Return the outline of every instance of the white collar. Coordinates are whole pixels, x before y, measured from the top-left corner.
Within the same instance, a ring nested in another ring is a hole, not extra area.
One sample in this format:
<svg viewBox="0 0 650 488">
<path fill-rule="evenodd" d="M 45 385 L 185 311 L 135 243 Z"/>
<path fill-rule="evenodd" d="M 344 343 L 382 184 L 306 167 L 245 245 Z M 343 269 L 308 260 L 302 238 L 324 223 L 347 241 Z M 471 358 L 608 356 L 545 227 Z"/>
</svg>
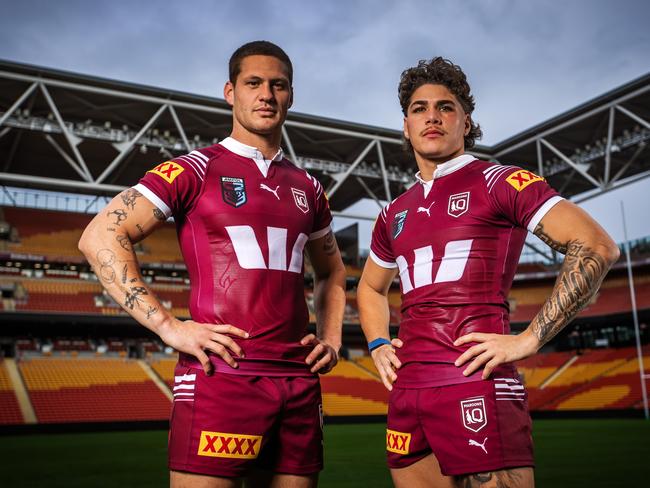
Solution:
<svg viewBox="0 0 650 488">
<path fill-rule="evenodd" d="M 463 154 L 444 163 L 438 164 L 434 172 L 432 180 L 426 181 L 421 178 L 421 173 L 419 170 L 415 175 L 415 177 L 418 182 L 423 185 L 430 185 L 435 179 L 452 173 L 460 169 L 476 159 L 474 156 L 467 154 Z"/>
<path fill-rule="evenodd" d="M 242 157 L 253 159 L 265 178 L 267 176 L 270 165 L 273 161 L 279 161 L 283 159 L 284 155 L 283 151 L 281 147 L 271 160 L 266 160 L 261 152 L 257 148 L 250 146 L 244 144 L 231 137 L 226 138 L 218 143 L 228 150 Z"/>
<path fill-rule="evenodd" d="M 452 173 L 460 169 L 476 159 L 476 158 L 468 154 L 463 154 L 444 163 L 438 164 L 431 180 L 426 181 L 421 178 L 421 173 L 419 170 L 415 175 L 416 180 L 423 186 L 424 196 L 426 199 L 431 189 L 433 182 L 435 179 Z"/>
</svg>

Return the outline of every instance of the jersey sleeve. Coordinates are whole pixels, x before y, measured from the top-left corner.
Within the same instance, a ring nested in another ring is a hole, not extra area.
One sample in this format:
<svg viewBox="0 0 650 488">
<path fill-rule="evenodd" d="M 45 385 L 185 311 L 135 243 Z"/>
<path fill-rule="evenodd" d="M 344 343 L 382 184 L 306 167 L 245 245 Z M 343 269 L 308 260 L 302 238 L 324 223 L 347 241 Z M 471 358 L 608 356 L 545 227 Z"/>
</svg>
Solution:
<svg viewBox="0 0 650 488">
<path fill-rule="evenodd" d="M 387 213 L 388 207 L 385 207 L 380 213 L 375 222 L 372 233 L 369 256 L 376 264 L 384 268 L 392 269 L 397 267 L 396 259 L 394 255 L 389 237 L 387 226 Z"/>
<path fill-rule="evenodd" d="M 331 230 L 332 217 L 328 199 L 320 182 L 315 178 L 308 174 L 307 175 L 314 187 L 314 218 L 312 230 L 308 240 L 314 240 L 322 237 L 328 234 Z"/>
<path fill-rule="evenodd" d="M 192 207 L 201 189 L 202 175 L 195 167 L 183 159 L 177 158 L 159 164 L 147 172 L 134 187 L 168 217 L 187 213 Z"/>
<path fill-rule="evenodd" d="M 543 178 L 527 170 L 511 166 L 508 170 L 496 170 L 494 180 L 488 183 L 488 191 L 498 211 L 515 225 L 526 228 L 533 233 L 538 224 L 550 209 L 563 199 Z"/>
</svg>

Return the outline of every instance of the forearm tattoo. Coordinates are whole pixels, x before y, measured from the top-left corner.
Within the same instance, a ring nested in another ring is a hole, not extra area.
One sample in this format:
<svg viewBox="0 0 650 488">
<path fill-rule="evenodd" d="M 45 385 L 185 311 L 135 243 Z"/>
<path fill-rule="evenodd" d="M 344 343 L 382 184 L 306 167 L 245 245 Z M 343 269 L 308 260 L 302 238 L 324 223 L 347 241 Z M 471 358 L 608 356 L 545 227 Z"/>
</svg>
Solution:
<svg viewBox="0 0 650 488">
<path fill-rule="evenodd" d="M 543 224 L 539 223 L 536 227 L 534 231 L 534 235 L 535 235 L 546 244 L 554 250 L 562 254 L 566 254 L 567 250 L 566 243 L 562 243 L 555 240 L 550 237 L 544 230 Z"/>
<path fill-rule="evenodd" d="M 584 242 L 579 240 L 573 240 L 566 243 L 566 255 L 551 295 L 546 301 L 532 323 L 532 330 L 541 343 L 545 344 L 555 336 L 561 329 L 573 319 L 578 312 L 588 304 L 597 291 L 611 265 L 601 254 L 586 246 Z"/>
<path fill-rule="evenodd" d="M 115 262 L 115 254 L 111 250 L 107 249 L 102 249 L 97 252 L 96 258 L 99 265 L 99 269 L 98 276 L 104 283 L 109 284 L 113 283 L 115 280 L 115 271 L 113 265 Z"/>
</svg>

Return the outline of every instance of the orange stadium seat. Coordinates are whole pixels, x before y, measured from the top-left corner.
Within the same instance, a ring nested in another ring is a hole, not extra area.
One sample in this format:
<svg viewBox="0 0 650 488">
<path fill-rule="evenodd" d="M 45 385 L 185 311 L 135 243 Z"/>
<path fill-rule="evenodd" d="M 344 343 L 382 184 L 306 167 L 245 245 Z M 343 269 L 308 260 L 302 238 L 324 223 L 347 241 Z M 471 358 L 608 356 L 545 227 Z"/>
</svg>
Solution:
<svg viewBox="0 0 650 488">
<path fill-rule="evenodd" d="M 0 360 L 0 425 L 24 424 L 24 420 L 12 385 L 5 367 L 4 361 Z"/>
<path fill-rule="evenodd" d="M 323 406 L 324 414 L 333 416 L 342 415 L 386 415 L 387 409 L 388 393 L 377 377 L 350 361 L 341 360 L 333 370 L 326 375 L 321 376 L 321 381 L 323 396 Z"/>
<path fill-rule="evenodd" d="M 38 421 L 42 423 L 63 422 L 118 421 L 163 420 L 168 418 L 170 410 L 170 402 L 136 361 L 121 359 L 93 359 L 33 358 L 19 362 L 19 366 L 31 399 Z"/>
</svg>

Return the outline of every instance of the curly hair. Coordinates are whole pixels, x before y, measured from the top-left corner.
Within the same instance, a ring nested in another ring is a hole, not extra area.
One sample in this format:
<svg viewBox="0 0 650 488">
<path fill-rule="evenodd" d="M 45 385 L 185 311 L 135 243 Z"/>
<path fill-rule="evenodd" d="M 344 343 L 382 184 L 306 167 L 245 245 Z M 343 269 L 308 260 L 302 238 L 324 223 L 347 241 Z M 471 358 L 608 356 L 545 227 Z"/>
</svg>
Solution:
<svg viewBox="0 0 650 488">
<path fill-rule="evenodd" d="M 466 114 L 470 115 L 470 132 L 464 136 L 464 145 L 466 150 L 475 146 L 475 140 L 482 137 L 481 127 L 473 121 L 471 115 L 475 107 L 474 98 L 470 92 L 470 88 L 465 75 L 461 68 L 450 61 L 441 57 L 436 57 L 430 60 L 420 60 L 417 66 L 406 69 L 402 72 L 398 88 L 399 99 L 403 114 L 406 116 L 411 97 L 420 86 L 427 84 L 436 84 L 445 86 L 457 98 Z M 411 150 L 410 142 L 406 141 L 407 147 Z"/>
</svg>

